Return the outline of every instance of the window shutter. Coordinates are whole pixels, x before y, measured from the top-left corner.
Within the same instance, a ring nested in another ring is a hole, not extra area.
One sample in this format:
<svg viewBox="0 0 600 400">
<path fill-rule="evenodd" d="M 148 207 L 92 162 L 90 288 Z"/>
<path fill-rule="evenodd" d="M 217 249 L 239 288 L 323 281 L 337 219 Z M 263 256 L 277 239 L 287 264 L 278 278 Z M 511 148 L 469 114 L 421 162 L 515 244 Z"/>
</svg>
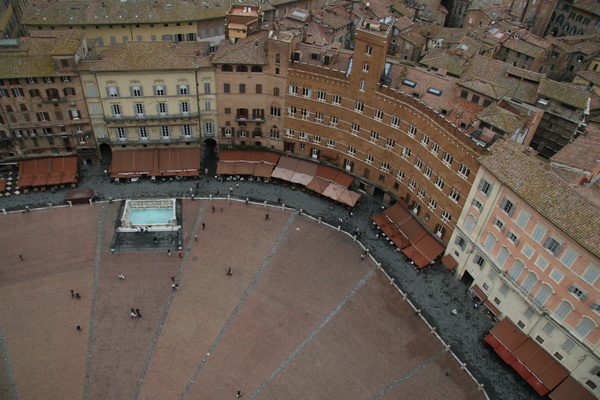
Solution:
<svg viewBox="0 0 600 400">
<path fill-rule="evenodd" d="M 135 87 L 131 86 L 130 87 L 130 97 L 133 97 L 134 95 L 134 93 L 133 92 Z"/>
<path fill-rule="evenodd" d="M 153 92 L 154 96 L 157 96 L 157 86 L 155 86 L 157 85 L 153 86 Z"/>
<path fill-rule="evenodd" d="M 508 201 L 506 197 L 501 201 L 499 208 L 500 207 L 503 211 L 504 209 L 504 208 L 507 202 Z"/>
<path fill-rule="evenodd" d="M 222 136 L 224 137 L 226 133 L 225 128 L 226 127 L 222 127 L 221 130 Z"/>
<path fill-rule="evenodd" d="M 587 295 L 586 293 L 582 293 L 579 297 L 580 301 L 582 301 L 582 302 L 586 300 L 587 299 Z"/>
<path fill-rule="evenodd" d="M 548 248 L 552 239 L 551 237 L 548 237 L 544 242 L 543 246 L 544 248 Z"/>
<path fill-rule="evenodd" d="M 554 249 L 553 254 L 555 256 L 557 256 L 560 252 L 562 248 L 562 245 L 561 244 L 557 244 L 556 249 Z"/>
<path fill-rule="evenodd" d="M 106 89 L 107 97 L 111 97 L 111 94 L 110 87 L 107 87 Z"/>
</svg>

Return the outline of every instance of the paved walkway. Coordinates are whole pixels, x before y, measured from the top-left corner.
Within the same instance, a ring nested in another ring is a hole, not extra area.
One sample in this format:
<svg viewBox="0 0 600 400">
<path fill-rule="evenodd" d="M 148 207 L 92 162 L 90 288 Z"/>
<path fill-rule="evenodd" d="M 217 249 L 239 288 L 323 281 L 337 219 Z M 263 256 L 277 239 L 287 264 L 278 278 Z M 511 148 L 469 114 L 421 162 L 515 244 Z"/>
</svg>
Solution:
<svg viewBox="0 0 600 400">
<path fill-rule="evenodd" d="M 220 183 L 211 177 L 203 177 L 197 180 L 175 181 L 156 183 L 146 182 L 117 185 L 109 182 L 101 167 L 84 167 L 80 174 L 80 187 L 92 187 L 105 199 L 165 197 L 190 197 L 190 187 L 197 200 L 185 202 L 189 212 L 183 217 L 189 219 L 186 223 L 186 258 L 182 264 L 175 253 L 168 273 L 183 278 L 197 261 L 201 260 L 207 255 L 194 252 L 193 234 L 203 234 L 197 227 L 202 215 L 210 232 L 212 219 L 220 217 L 219 210 L 213 215 L 198 198 L 226 194 L 233 185 L 233 197 L 274 204 L 281 203 L 314 216 L 348 231 L 358 228 L 364 233 L 361 239 L 386 271 L 416 306 L 422 310 L 425 317 L 483 385 L 492 399 L 525 399 L 536 398 L 535 393 L 508 367 L 496 355 L 481 339 L 493 324 L 480 310 L 473 309 L 470 301 L 464 299 L 465 285 L 457 281 L 442 266 L 434 266 L 424 272 L 414 271 L 384 240 L 376 240 L 370 217 L 381 210 L 382 205 L 373 199 L 364 197 L 352 216 L 340 205 L 329 211 L 329 201 L 286 187 L 263 183 L 239 182 L 239 187 L 230 183 Z M 100 338 L 92 344 L 86 340 L 81 344 L 88 349 L 96 346 L 95 350 L 114 348 L 115 341 L 124 340 L 118 347 L 125 352 L 137 346 L 147 346 L 153 350 L 146 363 L 140 366 L 138 374 L 144 381 L 129 383 L 131 398 L 151 398 L 152 389 L 163 385 L 163 379 L 189 379 L 184 393 L 193 398 L 200 396 L 203 385 L 194 385 L 194 374 L 182 377 L 157 367 L 173 355 L 169 348 L 160 344 L 170 342 L 164 338 L 178 340 L 178 321 L 171 321 L 169 308 L 175 306 L 183 293 L 174 293 L 167 291 L 152 294 L 162 309 L 151 310 L 149 316 L 158 328 L 147 332 L 144 342 L 130 343 L 123 337 L 113 338 L 107 330 L 107 337 L 101 333 L 107 322 L 102 320 L 102 311 L 126 300 L 117 292 L 112 296 L 86 298 L 88 310 L 96 311 L 100 314 L 82 317 L 82 325 L 88 331 L 81 336 Z M 148 253 L 147 257 L 124 255 L 113 256 L 115 261 L 111 261 L 109 252 L 101 252 L 99 242 L 94 241 L 91 245 L 82 243 L 77 253 L 88 258 L 89 268 L 85 271 L 78 269 L 77 275 L 94 276 L 87 293 L 96 293 L 95 284 L 110 291 L 116 285 L 108 285 L 102 280 L 112 280 L 124 263 L 141 268 L 156 256 Z M 82 215 L 77 224 L 91 224 L 92 234 L 103 235 L 103 244 L 112 234 L 116 217 L 116 207 L 104 202 L 104 210 L 91 212 L 97 207 L 79 206 L 70 209 L 55 209 L 61 219 L 61 212 L 71 220 L 73 211 Z M 0 207 L 8 211 L 22 210 L 28 205 L 31 209 L 64 203 L 64 190 L 56 193 L 43 192 L 0 199 Z M 275 385 L 281 378 L 278 367 L 273 365 L 263 390 L 260 385 L 255 393 L 243 393 L 254 398 L 272 398 L 285 393 L 286 388 Z M 223 269 L 231 261 L 228 247 L 236 244 L 224 242 L 208 249 Z M 403 374 L 380 386 L 381 392 L 372 398 L 393 398 L 394 381 L 399 385 L 403 382 Z M 81 366 L 88 371 L 97 371 L 115 366 L 103 365 L 90 354 Z M 202 371 L 201 377 L 208 380 L 213 372 L 194 360 L 187 360 L 192 371 Z M 93 399 L 96 387 L 103 382 L 90 375 L 86 381 L 86 395 Z M 144 290 L 152 291 L 151 286 L 133 289 L 136 282 L 128 279 L 123 283 L 134 290 L 139 302 L 148 294 Z M 0 389 L 5 393 L 12 393 L 11 379 L 8 371 L 0 376 Z M 306 369 L 307 365 L 292 357 L 281 367 Z M 227 339 L 226 324 L 220 324 L 221 331 L 212 332 L 207 337 Z M 273 236 L 268 236 L 269 246 L 277 246 L 277 237 L 283 233 L 280 229 L 272 232 Z M 231 290 L 242 290 L 236 298 L 239 302 L 252 280 L 251 274 L 247 285 Z M 31 240 L 51 240 L 51 238 L 38 238 L 35 234 L 37 228 L 31 227 Z M 3 352 L 6 339 L 5 326 L 1 324 L 2 342 Z M 19 273 L 24 285 L 28 284 L 26 270 Z M 150 269 L 149 273 L 163 274 L 162 266 Z M 235 304 L 224 304 L 218 308 L 236 310 Z M 23 224 L 27 223 L 27 212 L 18 217 Z M 236 233 L 235 225 L 241 222 L 233 219 L 231 235 Z M 172 296 L 165 309 L 164 295 Z M 0 219 L 0 230 L 10 230 Z M 76 233 L 70 232 L 74 243 L 78 242 Z M 63 266 L 66 270 L 59 273 L 68 273 L 70 262 Z M 185 364 L 186 354 L 180 354 L 180 361 Z M 257 264 L 254 274 L 259 273 L 262 264 Z M 460 312 L 454 316 L 450 312 L 454 307 Z M 64 248 L 64 253 L 71 255 L 71 248 Z M 97 271 L 99 263 L 103 265 L 103 271 Z M 203 343 L 204 348 L 211 348 L 210 343 Z M 257 258 L 264 262 L 264 253 Z M 411 371 L 405 371 L 406 377 L 411 376 Z M 125 364 L 117 368 L 129 368 Z M 286 354 L 294 355 L 293 349 Z M 213 289 L 204 287 L 205 292 Z M 235 204 L 243 208 L 243 203 Z M 0 372 L 7 368 L 4 364 Z"/>
</svg>

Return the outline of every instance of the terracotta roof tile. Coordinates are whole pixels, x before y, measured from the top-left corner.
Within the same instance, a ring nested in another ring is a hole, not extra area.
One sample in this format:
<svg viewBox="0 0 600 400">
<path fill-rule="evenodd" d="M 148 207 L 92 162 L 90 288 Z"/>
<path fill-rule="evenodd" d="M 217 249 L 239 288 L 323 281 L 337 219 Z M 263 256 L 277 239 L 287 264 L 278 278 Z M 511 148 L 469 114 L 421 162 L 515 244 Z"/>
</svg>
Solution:
<svg viewBox="0 0 600 400">
<path fill-rule="evenodd" d="M 573 85 L 554 81 L 546 78 L 542 79 L 538 88 L 538 93 L 543 96 L 553 99 L 581 110 L 586 108 L 591 94 L 585 90 Z"/>
<path fill-rule="evenodd" d="M 526 122 L 526 118 L 511 112 L 495 104 L 492 104 L 478 114 L 478 119 L 495 127 L 508 134 L 510 134 L 514 132 Z"/>
<path fill-rule="evenodd" d="M 206 54 L 209 44 L 200 42 L 192 43 L 148 42 L 129 42 L 121 44 L 114 44 L 101 54 L 101 59 L 94 61 L 90 67 L 90 71 L 166 70 L 181 69 L 196 69 L 200 67 L 209 66 L 209 59 Z"/>
<path fill-rule="evenodd" d="M 268 31 L 261 31 L 240 39 L 235 44 L 228 40 L 222 41 L 217 51 L 213 57 L 212 62 L 218 64 L 238 64 L 267 65 L 267 45 Z"/>
<path fill-rule="evenodd" d="M 499 140 L 492 146 L 490 154 L 480 158 L 478 162 L 511 190 L 564 233 L 596 256 L 600 258 L 600 206 L 594 202 L 590 201 L 586 193 L 590 188 L 574 186 L 560 177 L 550 166 L 548 162 L 536 156 L 534 151 L 516 142 L 503 140 Z"/>
<path fill-rule="evenodd" d="M 579 169 L 583 171 L 590 172 L 600 164 L 600 126 L 593 124 L 587 126 L 585 132 L 572 142 L 564 147 L 552 157 L 550 159 L 551 163 Z"/>
</svg>

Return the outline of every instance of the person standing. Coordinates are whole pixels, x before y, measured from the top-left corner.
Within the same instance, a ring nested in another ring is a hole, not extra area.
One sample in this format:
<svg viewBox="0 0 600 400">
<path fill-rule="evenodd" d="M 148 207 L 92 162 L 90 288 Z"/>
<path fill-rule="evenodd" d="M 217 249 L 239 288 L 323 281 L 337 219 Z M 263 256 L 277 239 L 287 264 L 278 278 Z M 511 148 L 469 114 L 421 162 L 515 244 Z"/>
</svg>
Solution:
<svg viewBox="0 0 600 400">
<path fill-rule="evenodd" d="M 269 219 L 269 214 L 268 212 L 265 216 L 265 221 L 268 221 Z"/>
<path fill-rule="evenodd" d="M 130 312 L 130 318 L 133 319 L 137 317 L 137 315 L 133 307 L 132 309 L 131 307 Z"/>
<path fill-rule="evenodd" d="M 20 254 L 19 253 L 19 257 L 21 261 L 24 261 L 24 259 L 22 255 Z"/>
<path fill-rule="evenodd" d="M 227 276 L 232 276 L 232 270 L 230 266 L 227 273 Z"/>
<path fill-rule="evenodd" d="M 206 227 L 205 223 L 202 223 L 202 230 L 205 230 L 205 225 Z"/>
<path fill-rule="evenodd" d="M 169 248 L 167 251 L 168 256 L 171 256 L 171 251 Z"/>
<path fill-rule="evenodd" d="M 183 254 L 182 251 L 179 251 L 178 254 L 179 258 L 183 258 Z"/>
<path fill-rule="evenodd" d="M 140 320 L 142 320 L 142 316 L 139 309 L 135 309 L 135 312 L 137 316 Z"/>
</svg>

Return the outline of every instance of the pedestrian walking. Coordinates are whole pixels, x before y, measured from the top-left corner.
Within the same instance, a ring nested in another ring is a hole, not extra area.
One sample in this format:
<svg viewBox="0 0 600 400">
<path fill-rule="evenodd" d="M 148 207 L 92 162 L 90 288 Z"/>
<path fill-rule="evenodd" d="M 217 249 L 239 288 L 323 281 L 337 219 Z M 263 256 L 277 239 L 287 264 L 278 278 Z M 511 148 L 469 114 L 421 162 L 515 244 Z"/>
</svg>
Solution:
<svg viewBox="0 0 600 400">
<path fill-rule="evenodd" d="M 122 273 L 118 275 L 120 276 L 118 276 L 120 280 L 124 280 L 125 278 L 123 274 Z"/>
<path fill-rule="evenodd" d="M 223 212 L 223 206 L 220 206 L 220 212 Z"/>
<path fill-rule="evenodd" d="M 75 296 L 77 300 L 78 298 L 78 301 L 81 297 L 79 293 L 77 292 L 75 292 Z"/>
<path fill-rule="evenodd" d="M 237 182 L 236 184 L 236 188 L 239 188 L 239 184 Z"/>
<path fill-rule="evenodd" d="M 265 221 L 268 221 L 269 219 L 269 214 L 268 212 L 265 216 Z"/>
<path fill-rule="evenodd" d="M 183 254 L 182 251 L 179 251 L 178 254 L 179 258 L 183 258 Z"/>
<path fill-rule="evenodd" d="M 76 330 L 80 332 L 81 330 L 81 329 L 80 325 L 77 325 L 76 328 Z"/>
<path fill-rule="evenodd" d="M 141 321 L 142 317 L 142 316 L 139 309 L 137 308 L 136 307 L 135 312 L 137 316 Z"/>
<path fill-rule="evenodd" d="M 334 206 L 333 202 L 331 202 L 329 207 L 331 211 L 332 209 L 333 211 L 333 206 Z"/>
<path fill-rule="evenodd" d="M 70 290 L 71 296 L 71 298 L 74 298 L 75 296 L 74 290 Z"/>
<path fill-rule="evenodd" d="M 19 253 L 19 257 L 21 261 L 24 261 L 24 259 L 22 255 L 20 254 Z"/>
<path fill-rule="evenodd" d="M 154 243 L 157 244 L 158 242 L 158 240 L 156 236 L 153 238 Z"/>
<path fill-rule="evenodd" d="M 171 251 L 169 248 L 167 251 L 168 256 L 171 256 Z"/>
<path fill-rule="evenodd" d="M 231 185 L 229 188 L 230 193 L 232 193 L 233 189 L 233 188 Z"/>
<path fill-rule="evenodd" d="M 362 253 L 360 257 L 361 261 L 364 261 L 365 257 L 365 253 Z"/>
<path fill-rule="evenodd" d="M 179 288 L 179 284 L 172 284 L 172 289 L 174 290 L 178 290 Z"/>
<path fill-rule="evenodd" d="M 196 243 L 198 240 L 198 236 L 199 235 L 195 234 L 195 239 Z"/>
<path fill-rule="evenodd" d="M 209 173 L 209 169 L 207 168 L 205 168 L 205 174 L 207 175 Z"/>
<path fill-rule="evenodd" d="M 232 276 L 232 271 L 231 267 L 230 267 L 227 272 L 227 276 Z"/>
<path fill-rule="evenodd" d="M 445 374 L 447 376 L 451 375 L 450 374 L 450 370 L 448 369 L 446 369 Z"/>
<path fill-rule="evenodd" d="M 216 209 L 215 206 L 212 206 L 212 213 L 215 213 Z"/>
<path fill-rule="evenodd" d="M 130 318 L 133 319 L 137 317 L 137 315 L 133 307 L 132 309 L 131 307 L 130 312 Z"/>
<path fill-rule="evenodd" d="M 205 230 L 205 223 L 202 223 L 202 230 Z"/>
<path fill-rule="evenodd" d="M 240 398 L 242 397 L 242 393 L 239 389 L 236 393 L 236 397 L 235 395 L 236 398 Z"/>
<path fill-rule="evenodd" d="M 171 276 L 171 282 L 174 282 L 175 278 L 175 276 Z"/>
</svg>

